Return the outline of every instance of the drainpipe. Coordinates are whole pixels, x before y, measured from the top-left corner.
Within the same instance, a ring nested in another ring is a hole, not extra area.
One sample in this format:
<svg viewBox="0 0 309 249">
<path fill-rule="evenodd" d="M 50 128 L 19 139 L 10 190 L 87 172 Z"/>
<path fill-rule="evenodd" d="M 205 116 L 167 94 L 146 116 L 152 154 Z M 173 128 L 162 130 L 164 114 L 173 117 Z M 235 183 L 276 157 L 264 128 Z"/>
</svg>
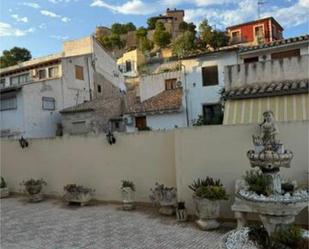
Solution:
<svg viewBox="0 0 309 249">
<path fill-rule="evenodd" d="M 180 63 L 181 67 L 185 68 L 184 69 L 184 81 L 185 95 L 186 113 L 186 119 L 187 127 L 189 127 L 189 118 L 188 107 L 189 109 L 188 103 L 187 88 L 187 83 L 186 72 L 186 68 L 184 64 L 183 64 L 181 60 Z"/>
<path fill-rule="evenodd" d="M 89 95 L 90 102 L 92 99 L 92 91 L 90 83 L 90 74 L 89 70 L 90 72 L 89 63 L 89 59 L 88 61 L 89 57 L 87 57 L 87 69 L 88 81 Z"/>
</svg>

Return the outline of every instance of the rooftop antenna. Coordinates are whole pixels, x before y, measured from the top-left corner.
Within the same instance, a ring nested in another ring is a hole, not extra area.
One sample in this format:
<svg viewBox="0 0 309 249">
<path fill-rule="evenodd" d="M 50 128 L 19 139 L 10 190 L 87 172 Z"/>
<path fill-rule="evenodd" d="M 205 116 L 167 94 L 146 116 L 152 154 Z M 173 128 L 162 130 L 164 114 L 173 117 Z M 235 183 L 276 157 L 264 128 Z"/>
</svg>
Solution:
<svg viewBox="0 0 309 249">
<path fill-rule="evenodd" d="M 261 10 L 261 6 L 265 4 L 267 2 L 265 1 L 259 0 L 257 1 L 258 9 L 258 19 L 260 19 Z"/>
</svg>

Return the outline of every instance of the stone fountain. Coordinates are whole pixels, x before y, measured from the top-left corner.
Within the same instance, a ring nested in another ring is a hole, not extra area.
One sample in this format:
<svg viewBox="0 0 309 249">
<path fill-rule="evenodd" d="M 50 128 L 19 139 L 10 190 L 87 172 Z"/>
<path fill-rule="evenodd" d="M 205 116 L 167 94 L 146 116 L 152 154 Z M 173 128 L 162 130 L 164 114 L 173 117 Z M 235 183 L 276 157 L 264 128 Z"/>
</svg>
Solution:
<svg viewBox="0 0 309 249">
<path fill-rule="evenodd" d="M 263 113 L 264 120 L 262 124 L 260 124 L 260 135 L 258 136 L 253 135 L 254 150 L 249 150 L 247 154 L 252 168 L 258 167 L 264 175 L 271 177 L 271 193 L 269 196 L 259 195 L 248 190 L 248 186 L 242 181 L 238 181 L 236 184 L 236 194 L 235 201 L 232 208 L 238 221 L 238 229 L 246 224 L 246 213 L 254 213 L 258 214 L 265 228 L 269 234 L 273 233 L 277 225 L 282 224 L 290 224 L 294 222 L 295 218 L 308 204 L 309 196 L 307 190 L 296 190 L 289 193 L 283 193 L 281 188 L 282 184 L 282 180 L 280 174 L 280 167 L 290 168 L 289 167 L 294 154 L 290 151 L 285 149 L 283 145 L 276 137 L 278 133 L 278 129 L 274 121 L 274 117 L 272 111 L 267 111 Z"/>
</svg>

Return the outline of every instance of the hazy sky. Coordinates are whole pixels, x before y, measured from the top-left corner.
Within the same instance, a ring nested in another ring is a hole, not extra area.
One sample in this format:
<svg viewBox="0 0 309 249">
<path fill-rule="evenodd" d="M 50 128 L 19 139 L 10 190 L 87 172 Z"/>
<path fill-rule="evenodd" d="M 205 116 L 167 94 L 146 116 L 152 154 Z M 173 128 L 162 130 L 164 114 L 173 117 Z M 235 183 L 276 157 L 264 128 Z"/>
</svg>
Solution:
<svg viewBox="0 0 309 249">
<path fill-rule="evenodd" d="M 191 22 L 198 24 L 202 19 L 207 18 L 211 25 L 215 25 L 216 28 L 223 29 L 227 26 L 255 19 L 258 17 L 257 0 L 0 0 L 0 51 L 16 46 L 28 48 L 34 57 L 41 56 L 56 52 L 60 52 L 62 48 L 62 41 L 68 39 L 74 39 L 86 36 L 94 32 L 96 26 L 100 25 L 109 26 L 115 22 L 132 22 L 137 26 L 147 26 L 146 21 L 148 17 L 165 12 L 166 8 L 176 8 L 185 10 L 185 20 Z M 309 0 L 263 0 L 264 4 L 261 7 L 261 16 L 273 16 L 285 28 L 284 37 L 288 37 L 300 35 L 308 33 Z"/>
</svg>

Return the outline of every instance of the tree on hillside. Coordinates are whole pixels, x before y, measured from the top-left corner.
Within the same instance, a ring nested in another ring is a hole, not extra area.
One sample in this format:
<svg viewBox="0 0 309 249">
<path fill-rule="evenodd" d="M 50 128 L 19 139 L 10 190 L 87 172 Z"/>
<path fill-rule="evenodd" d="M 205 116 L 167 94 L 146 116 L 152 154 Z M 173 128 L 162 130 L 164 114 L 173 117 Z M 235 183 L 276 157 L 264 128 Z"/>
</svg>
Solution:
<svg viewBox="0 0 309 249">
<path fill-rule="evenodd" d="M 207 19 L 204 19 L 199 26 L 199 29 L 200 39 L 202 42 L 204 47 L 206 47 L 208 45 L 213 48 L 216 49 L 216 48 L 228 45 L 229 38 L 228 37 L 225 33 L 225 32 L 213 29 L 208 23 Z"/>
<path fill-rule="evenodd" d="M 172 48 L 173 54 L 177 55 L 178 57 L 182 57 L 187 53 L 195 49 L 195 37 L 194 33 L 189 31 L 185 31 L 183 34 L 179 35 L 176 39 L 172 44 Z"/>
<path fill-rule="evenodd" d="M 3 51 L 3 55 L 0 58 L 0 68 L 4 68 L 10 66 L 12 66 L 24 61 L 30 60 L 32 57 L 30 51 L 25 48 L 15 47 L 11 48 L 13 49 Z"/>
<path fill-rule="evenodd" d="M 146 38 L 148 37 L 143 37 L 145 38 L 140 38 L 138 41 L 138 48 L 145 54 L 147 52 L 151 51 L 153 49 L 154 45 L 152 41 L 148 39 Z"/>
<path fill-rule="evenodd" d="M 125 46 L 125 42 L 121 40 L 120 35 L 118 34 L 114 34 L 114 33 L 108 36 L 101 36 L 97 37 L 98 40 L 105 49 L 110 50 L 117 49 L 121 49 Z"/>
<path fill-rule="evenodd" d="M 147 29 L 143 27 L 141 27 L 136 30 L 136 35 L 138 39 L 141 38 L 143 38 L 147 36 Z"/>
<path fill-rule="evenodd" d="M 130 31 L 135 31 L 136 29 L 135 25 L 131 22 L 124 24 L 119 23 L 115 23 L 111 26 L 111 30 L 113 34 L 115 34 L 119 35 L 128 33 Z"/>
<path fill-rule="evenodd" d="M 156 26 L 157 19 L 153 17 L 152 17 L 148 19 L 147 22 L 148 26 L 148 30 L 153 30 L 157 27 Z"/>
<path fill-rule="evenodd" d="M 190 22 L 192 23 L 188 23 L 184 21 L 180 23 L 179 26 L 179 30 L 182 32 L 190 31 L 191 32 L 195 35 L 196 33 L 196 25 L 193 24 L 195 23 Z"/>
<path fill-rule="evenodd" d="M 163 23 L 161 22 L 157 22 L 156 25 L 155 31 L 153 37 L 153 43 L 162 48 L 166 47 L 169 43 L 170 45 L 171 38 L 171 34 L 168 32 L 166 30 Z"/>
<path fill-rule="evenodd" d="M 141 27 L 137 29 L 136 34 L 137 39 L 138 43 L 138 48 L 144 53 L 151 50 L 153 47 L 153 42 L 148 39 L 147 36 L 147 29 L 143 28 L 145 27 Z"/>
<path fill-rule="evenodd" d="M 127 32 L 131 31 L 135 31 L 136 30 L 136 26 L 131 22 L 129 22 L 124 25 L 125 27 L 125 29 Z"/>
</svg>

